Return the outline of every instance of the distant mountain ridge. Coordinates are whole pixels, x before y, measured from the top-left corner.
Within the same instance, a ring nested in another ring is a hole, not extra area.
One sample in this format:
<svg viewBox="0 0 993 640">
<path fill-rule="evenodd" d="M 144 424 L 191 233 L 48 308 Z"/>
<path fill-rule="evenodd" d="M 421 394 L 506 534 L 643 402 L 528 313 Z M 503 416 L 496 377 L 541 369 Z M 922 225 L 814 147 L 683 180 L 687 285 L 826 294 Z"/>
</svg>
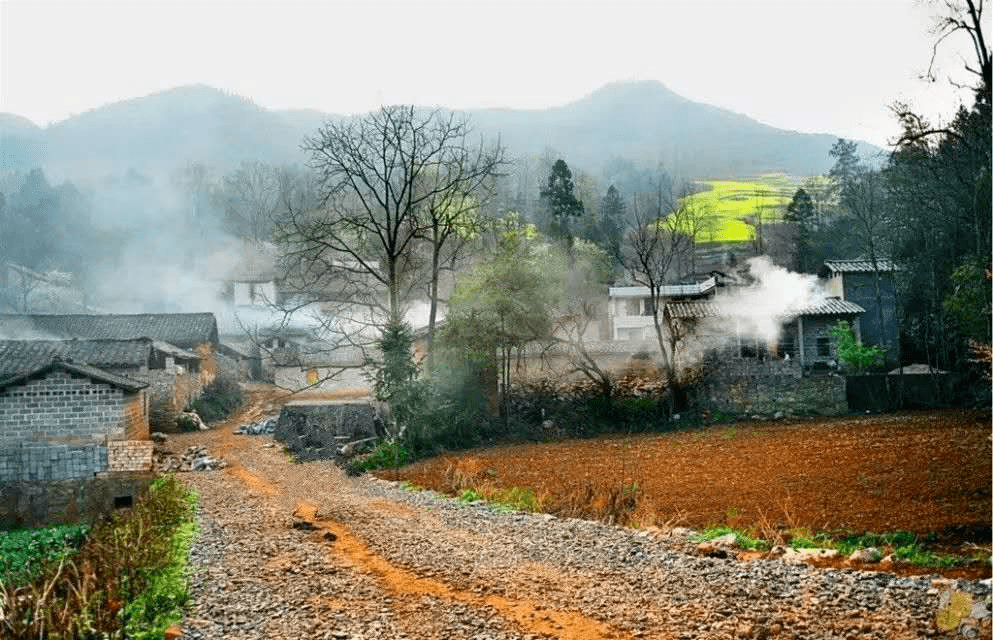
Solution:
<svg viewBox="0 0 993 640">
<path fill-rule="evenodd" d="M 728 110 L 687 100 L 655 81 L 608 84 L 582 99 L 562 106 L 538 110 L 490 109 L 466 110 L 476 131 L 491 139 L 499 136 L 512 158 L 551 151 L 574 167 L 598 175 L 606 163 L 619 157 L 649 168 L 661 163 L 682 176 L 698 178 L 737 177 L 776 171 L 797 175 L 822 174 L 832 165 L 828 153 L 837 136 L 827 134 L 806 134 L 774 128 Z M 189 85 L 100 107 L 42 128 L 14 114 L 0 114 L 0 171 L 38 167 L 72 179 L 96 179 L 133 169 L 149 173 L 171 172 L 191 162 L 200 162 L 225 172 L 245 160 L 260 160 L 274 164 L 303 162 L 307 159 L 298 146 L 324 123 L 344 116 L 305 109 L 271 111 L 248 99 L 204 85 Z M 859 151 L 867 155 L 879 150 L 862 141 Z"/>
</svg>

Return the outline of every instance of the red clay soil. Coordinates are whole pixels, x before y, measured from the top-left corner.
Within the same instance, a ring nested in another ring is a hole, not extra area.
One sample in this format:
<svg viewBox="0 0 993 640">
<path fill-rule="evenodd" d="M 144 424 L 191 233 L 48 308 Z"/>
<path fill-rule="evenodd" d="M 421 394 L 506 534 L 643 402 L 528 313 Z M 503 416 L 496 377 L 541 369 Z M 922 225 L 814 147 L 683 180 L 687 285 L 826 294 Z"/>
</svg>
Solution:
<svg viewBox="0 0 993 640">
<path fill-rule="evenodd" d="M 666 434 L 637 435 L 551 443 L 501 446 L 424 460 L 399 470 L 380 472 L 381 477 L 402 480 L 436 490 L 451 489 L 458 479 L 468 486 L 526 487 L 547 498 L 573 494 L 588 487 L 599 490 L 637 483 L 640 497 L 630 520 L 642 525 L 703 527 L 718 524 L 769 531 L 782 528 L 866 532 L 908 531 L 938 534 L 940 548 L 959 551 L 965 542 L 989 548 L 991 515 L 991 429 L 989 415 L 961 410 L 950 410 L 866 416 L 738 423 Z"/>
</svg>

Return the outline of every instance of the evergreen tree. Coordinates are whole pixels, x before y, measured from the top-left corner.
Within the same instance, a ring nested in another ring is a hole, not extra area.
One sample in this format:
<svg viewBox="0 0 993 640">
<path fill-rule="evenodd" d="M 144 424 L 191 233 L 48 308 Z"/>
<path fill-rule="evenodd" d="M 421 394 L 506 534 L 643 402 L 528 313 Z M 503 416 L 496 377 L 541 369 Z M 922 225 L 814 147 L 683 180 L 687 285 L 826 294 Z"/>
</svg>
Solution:
<svg viewBox="0 0 993 640">
<path fill-rule="evenodd" d="M 807 273 L 816 268 L 815 258 L 812 254 L 812 245 L 811 238 L 816 213 L 811 196 L 802 188 L 798 188 L 787 208 L 784 219 L 795 224 L 797 231 L 797 239 L 795 252 L 796 264 L 798 271 Z"/>
<path fill-rule="evenodd" d="M 549 215 L 549 229 L 550 235 L 564 237 L 571 245 L 573 221 L 584 214 L 584 206 L 574 193 L 575 187 L 571 171 L 563 159 L 559 159 L 554 163 L 545 187 L 540 191 L 540 195 Z"/>
<path fill-rule="evenodd" d="M 600 207 L 599 236 L 600 240 L 598 244 L 615 260 L 619 260 L 621 242 L 625 224 L 626 204 L 622 196 L 615 186 L 611 185 L 601 202 Z"/>
</svg>

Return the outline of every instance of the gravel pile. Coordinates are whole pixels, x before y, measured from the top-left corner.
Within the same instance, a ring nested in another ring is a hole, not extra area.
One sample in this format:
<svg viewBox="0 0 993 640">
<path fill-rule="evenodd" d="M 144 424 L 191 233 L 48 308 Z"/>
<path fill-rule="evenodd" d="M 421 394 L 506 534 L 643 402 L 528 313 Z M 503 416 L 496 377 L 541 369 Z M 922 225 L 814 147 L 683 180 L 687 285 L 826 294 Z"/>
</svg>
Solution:
<svg viewBox="0 0 993 640">
<path fill-rule="evenodd" d="M 937 580 L 935 576 L 910 578 L 853 570 L 825 570 L 774 560 L 741 561 L 697 556 L 696 544 L 684 534 L 627 530 L 598 523 L 539 514 L 499 513 L 482 504 L 466 505 L 430 492 L 410 492 L 393 483 L 367 478 L 350 479 L 329 462 L 294 464 L 278 450 L 252 439 L 225 450 L 234 472 L 183 476 L 201 492 L 203 534 L 194 546 L 193 598 L 183 627 L 189 638 L 476 638 L 484 640 L 519 638 L 832 638 L 851 640 L 990 636 L 990 591 L 987 583 Z M 316 508 L 317 516 L 299 510 L 305 502 Z M 192 435 L 203 440 L 222 436 L 208 433 Z"/>
</svg>

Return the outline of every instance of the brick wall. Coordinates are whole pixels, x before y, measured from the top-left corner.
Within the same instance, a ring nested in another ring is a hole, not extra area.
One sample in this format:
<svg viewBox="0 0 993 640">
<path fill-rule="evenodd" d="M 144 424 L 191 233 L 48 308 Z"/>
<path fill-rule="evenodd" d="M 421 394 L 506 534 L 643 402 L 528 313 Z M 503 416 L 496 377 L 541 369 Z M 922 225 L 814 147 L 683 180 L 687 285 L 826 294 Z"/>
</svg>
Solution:
<svg viewBox="0 0 993 640">
<path fill-rule="evenodd" d="M 126 415 L 125 409 L 127 401 L 125 392 L 119 388 L 61 371 L 51 371 L 43 378 L 32 380 L 0 390 L 0 447 L 10 443 L 25 441 L 51 441 L 69 444 L 102 441 L 106 438 L 123 439 L 127 436 L 128 420 L 141 420 L 136 414 Z"/>
<path fill-rule="evenodd" d="M 107 442 L 107 470 L 114 472 L 151 472 L 154 443 L 149 440 L 121 440 Z"/>
<path fill-rule="evenodd" d="M 144 391 L 128 393 L 117 387 L 63 371 L 56 370 L 38 378 L 0 390 L 0 482 L 63 480 L 89 477 L 108 470 L 107 441 L 147 441 L 140 446 L 151 446 Z"/>
<path fill-rule="evenodd" d="M 74 446 L 25 441 L 18 443 L 9 443 L 0 448 L 0 483 L 9 482 L 63 480 L 93 477 L 96 474 L 107 470 L 108 462 L 107 445 L 95 443 Z"/>
</svg>

